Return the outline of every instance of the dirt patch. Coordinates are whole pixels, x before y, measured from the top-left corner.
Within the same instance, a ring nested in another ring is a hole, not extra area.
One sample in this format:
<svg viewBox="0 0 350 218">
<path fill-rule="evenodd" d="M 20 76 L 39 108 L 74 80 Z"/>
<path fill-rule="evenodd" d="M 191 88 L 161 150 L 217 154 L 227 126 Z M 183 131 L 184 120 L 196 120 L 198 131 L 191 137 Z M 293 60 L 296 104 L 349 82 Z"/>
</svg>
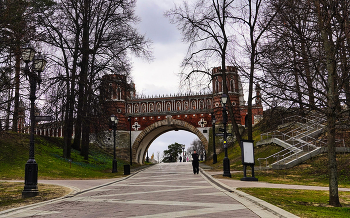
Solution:
<svg viewBox="0 0 350 218">
<path fill-rule="evenodd" d="M 0 211 L 2 211 L 23 206 L 50 200 L 64 196 L 70 193 L 72 190 L 69 188 L 61 186 L 44 184 L 38 184 L 39 193 L 38 196 L 33 197 L 29 198 L 22 198 L 22 193 L 24 185 L 23 183 L 13 182 L 0 182 Z"/>
</svg>

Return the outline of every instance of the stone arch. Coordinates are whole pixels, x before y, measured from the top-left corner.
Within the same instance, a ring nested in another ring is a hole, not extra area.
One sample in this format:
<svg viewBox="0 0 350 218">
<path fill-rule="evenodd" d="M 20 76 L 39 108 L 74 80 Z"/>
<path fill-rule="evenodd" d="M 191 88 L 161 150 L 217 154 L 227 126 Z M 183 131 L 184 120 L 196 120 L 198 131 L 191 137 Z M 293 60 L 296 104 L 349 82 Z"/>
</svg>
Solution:
<svg viewBox="0 0 350 218">
<path fill-rule="evenodd" d="M 137 137 L 133 143 L 132 147 L 133 153 L 133 161 L 142 164 L 144 160 L 147 150 L 151 144 L 156 138 L 164 133 L 174 130 L 183 130 L 191 132 L 196 135 L 202 142 L 206 150 L 208 150 L 208 142 L 207 138 L 203 135 L 201 131 L 194 126 L 186 122 L 181 120 L 173 119 L 168 114 L 167 119 L 154 123 L 143 130 Z"/>
</svg>

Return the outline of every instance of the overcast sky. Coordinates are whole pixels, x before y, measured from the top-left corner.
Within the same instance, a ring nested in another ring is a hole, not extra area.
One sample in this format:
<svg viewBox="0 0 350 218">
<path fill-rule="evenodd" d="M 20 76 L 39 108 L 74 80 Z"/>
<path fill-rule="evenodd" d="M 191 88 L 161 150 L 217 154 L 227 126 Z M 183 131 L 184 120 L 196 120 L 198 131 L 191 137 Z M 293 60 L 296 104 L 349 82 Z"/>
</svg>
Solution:
<svg viewBox="0 0 350 218">
<path fill-rule="evenodd" d="M 143 34 L 152 41 L 152 49 L 154 60 L 150 62 L 137 58 L 133 58 L 133 66 L 132 75 L 136 88 L 137 93 L 146 95 L 171 94 L 178 93 L 179 85 L 179 79 L 177 75 L 180 71 L 180 64 L 186 53 L 188 46 L 181 41 L 181 34 L 174 24 L 171 24 L 168 19 L 164 16 L 164 12 L 170 9 L 174 6 L 174 2 L 181 4 L 182 0 L 137 0 L 136 15 L 140 17 L 141 21 L 137 27 L 140 33 Z M 187 149 L 192 141 L 198 137 L 192 133 L 184 131 L 171 131 L 160 136 L 153 142 L 149 149 L 149 157 L 154 153 L 156 159 L 158 150 L 161 155 L 165 149 L 171 144 L 176 142 L 181 144 L 185 144 Z"/>
<path fill-rule="evenodd" d="M 177 76 L 180 70 L 180 64 L 186 53 L 187 45 L 183 43 L 182 44 L 180 31 L 178 31 L 175 25 L 170 23 L 168 19 L 164 16 L 164 12 L 174 6 L 173 0 L 138 0 L 137 3 L 136 13 L 141 19 L 141 21 L 137 27 L 140 33 L 143 34 L 152 41 L 152 50 L 154 57 L 153 61 L 149 62 L 139 58 L 133 58 L 133 67 L 132 74 L 138 94 L 152 95 L 165 94 L 173 94 L 178 92 L 179 83 L 179 79 Z"/>
</svg>

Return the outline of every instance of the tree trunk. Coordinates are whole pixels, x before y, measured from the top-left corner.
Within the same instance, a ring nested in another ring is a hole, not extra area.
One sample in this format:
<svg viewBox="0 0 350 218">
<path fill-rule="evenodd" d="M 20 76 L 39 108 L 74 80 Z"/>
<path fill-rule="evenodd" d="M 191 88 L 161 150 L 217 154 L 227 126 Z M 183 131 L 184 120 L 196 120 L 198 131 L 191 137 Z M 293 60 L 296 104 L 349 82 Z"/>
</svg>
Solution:
<svg viewBox="0 0 350 218">
<path fill-rule="evenodd" d="M 81 150 L 81 154 L 87 161 L 88 157 L 89 129 L 88 125 L 89 125 L 87 116 L 88 94 L 88 85 L 87 83 L 89 59 L 89 16 L 90 0 L 84 0 L 84 13 L 82 26 L 83 31 L 82 44 L 82 56 L 81 69 L 79 85 L 79 96 L 78 107 L 77 122 L 76 127 L 77 127 L 76 131 L 79 131 L 79 139 L 76 140 L 80 142 L 81 129 L 83 132 L 83 136 L 84 136 L 82 145 Z M 79 119 L 79 124 L 78 122 Z"/>
<path fill-rule="evenodd" d="M 340 207 L 341 205 L 339 201 L 338 188 L 337 171 L 337 167 L 335 147 L 335 129 L 338 97 L 337 90 L 336 58 L 335 53 L 335 46 L 332 40 L 332 29 L 330 20 L 333 18 L 328 17 L 329 13 L 325 13 L 328 9 L 321 8 L 320 1 L 318 0 L 314 0 L 321 36 L 325 52 L 326 66 L 328 73 L 327 83 L 328 87 L 327 94 L 327 102 L 328 106 L 327 111 L 327 131 L 328 158 L 329 180 L 329 204 L 336 207 Z M 322 7 L 327 7 L 326 5 L 322 5 Z"/>
<path fill-rule="evenodd" d="M 68 94 L 70 99 L 69 104 L 69 113 L 68 122 L 69 128 L 68 130 L 70 134 L 70 140 L 71 142 L 73 132 L 74 122 L 74 116 L 75 96 L 76 92 L 75 91 L 76 82 L 77 68 L 77 64 L 79 52 L 79 41 L 80 31 L 77 31 L 75 41 L 75 45 L 73 59 L 73 65 L 71 73 L 71 84 L 70 93 Z M 80 141 L 76 142 L 77 141 L 73 141 L 77 143 L 72 143 L 72 148 L 78 150 L 80 150 Z M 76 124 L 79 122 L 75 122 L 75 134 L 77 134 L 77 126 L 78 126 L 80 127 L 81 126 Z M 78 133 L 79 131 L 78 137 L 74 137 L 80 139 L 80 135 L 81 131 L 79 129 Z"/>
<path fill-rule="evenodd" d="M 88 65 L 89 59 L 89 23 L 88 25 L 89 17 L 88 19 L 89 14 L 89 10 L 90 0 L 84 0 L 83 11 L 84 9 L 83 17 L 82 30 L 83 28 L 82 47 L 82 55 L 81 68 L 79 84 L 79 90 L 77 118 L 76 122 L 75 129 L 74 147 L 80 147 L 81 141 L 81 136 L 82 126 L 84 114 L 84 104 L 85 104 L 84 100 L 86 92 L 87 80 Z"/>
<path fill-rule="evenodd" d="M 15 76 L 14 80 L 15 86 L 15 90 L 14 107 L 12 131 L 17 132 L 18 130 L 17 126 L 18 122 L 19 101 L 19 97 L 20 93 L 19 94 L 20 84 L 20 77 L 19 79 L 20 72 L 21 54 L 20 50 L 19 45 L 16 45 L 15 54 Z"/>
<path fill-rule="evenodd" d="M 248 140 L 253 140 L 252 131 L 253 133 L 252 126 L 252 109 L 253 91 L 254 73 L 255 65 L 256 49 L 256 45 L 254 41 L 254 27 L 252 26 L 250 26 L 250 37 L 251 45 L 250 64 L 249 82 L 248 99 L 247 117 L 248 116 L 247 122 L 245 126 L 248 127 Z"/>
<path fill-rule="evenodd" d="M 6 115 L 5 126 L 5 130 L 8 131 L 10 127 L 10 121 L 11 109 L 12 101 L 9 100 L 11 99 L 13 98 L 13 90 L 11 89 L 9 89 L 8 93 L 9 97 L 8 98 L 9 102 L 8 100 Z"/>
<path fill-rule="evenodd" d="M 304 117 L 305 116 L 302 95 L 300 88 L 299 77 L 299 72 L 297 68 L 297 67 L 299 63 L 297 61 L 296 47 L 293 39 L 292 37 L 291 44 L 292 42 L 293 52 L 293 62 L 295 67 L 294 70 L 295 85 L 298 98 L 299 108 L 300 111 L 299 112 L 300 116 Z"/>
<path fill-rule="evenodd" d="M 302 62 L 305 73 L 306 79 L 306 83 L 308 88 L 308 92 L 310 109 L 313 109 L 315 106 L 315 99 L 313 87 L 312 81 L 310 68 L 309 63 L 309 61 L 306 49 L 306 43 L 303 38 L 301 41 L 301 42 Z"/>
<path fill-rule="evenodd" d="M 82 124 L 82 140 L 81 153 L 80 153 L 84 158 L 84 160 L 88 160 L 89 150 L 89 143 L 90 127 L 90 123 L 87 118 Z"/>
<path fill-rule="evenodd" d="M 67 92 L 67 98 L 65 108 L 65 114 L 64 121 L 65 119 L 64 134 L 64 144 L 63 153 L 63 157 L 69 159 L 71 155 L 71 135 L 69 132 L 70 125 L 69 124 L 69 113 L 70 107 L 69 109 L 70 101 L 70 95 L 69 97 L 70 89 L 70 85 L 68 77 L 67 80 L 66 84 Z"/>
</svg>

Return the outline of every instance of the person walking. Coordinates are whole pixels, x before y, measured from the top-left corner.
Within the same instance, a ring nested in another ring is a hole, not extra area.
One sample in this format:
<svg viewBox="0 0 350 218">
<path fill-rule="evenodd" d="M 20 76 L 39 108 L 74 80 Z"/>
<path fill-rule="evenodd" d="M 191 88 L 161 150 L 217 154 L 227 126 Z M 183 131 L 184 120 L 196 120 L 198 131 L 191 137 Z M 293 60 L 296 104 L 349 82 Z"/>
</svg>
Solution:
<svg viewBox="0 0 350 218">
<path fill-rule="evenodd" d="M 182 157 L 180 155 L 179 160 L 179 162 L 182 162 Z"/>
<path fill-rule="evenodd" d="M 199 156 L 196 151 L 195 149 L 192 154 L 192 159 L 193 173 L 195 174 L 197 173 L 198 175 L 199 171 Z"/>
</svg>

